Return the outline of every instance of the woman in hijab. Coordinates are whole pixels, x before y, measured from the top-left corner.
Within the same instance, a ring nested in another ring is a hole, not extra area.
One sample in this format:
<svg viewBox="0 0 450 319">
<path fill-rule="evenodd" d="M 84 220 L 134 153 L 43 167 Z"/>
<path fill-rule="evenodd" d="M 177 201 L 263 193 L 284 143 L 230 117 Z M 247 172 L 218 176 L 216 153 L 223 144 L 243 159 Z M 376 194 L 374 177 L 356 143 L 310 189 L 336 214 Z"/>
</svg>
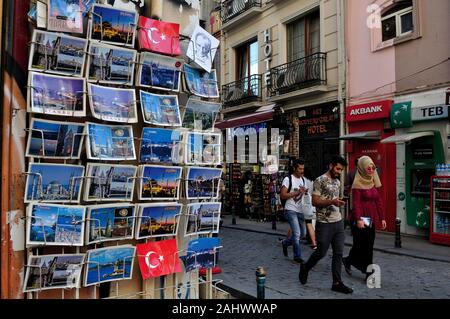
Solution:
<svg viewBox="0 0 450 319">
<path fill-rule="evenodd" d="M 353 208 L 351 215 L 349 216 L 352 227 L 353 239 L 353 245 L 348 256 L 343 259 L 344 266 L 347 273 L 351 276 L 351 266 L 353 266 L 366 275 L 366 281 L 370 273 L 367 272 L 367 267 L 372 264 L 373 254 L 373 248 L 375 237 L 375 227 L 381 223 L 381 229 L 385 230 L 386 224 L 381 197 L 377 189 L 381 187 L 381 183 L 375 165 L 369 156 L 361 156 L 358 161 L 356 174 L 351 188 Z"/>
</svg>

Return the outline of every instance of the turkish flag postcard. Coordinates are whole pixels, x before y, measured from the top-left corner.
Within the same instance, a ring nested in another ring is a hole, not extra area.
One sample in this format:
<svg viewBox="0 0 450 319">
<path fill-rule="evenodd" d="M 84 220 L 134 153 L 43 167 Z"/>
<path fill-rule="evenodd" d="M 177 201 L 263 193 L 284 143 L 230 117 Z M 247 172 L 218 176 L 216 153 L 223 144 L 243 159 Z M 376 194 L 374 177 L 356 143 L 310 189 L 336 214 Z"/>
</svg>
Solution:
<svg viewBox="0 0 450 319">
<path fill-rule="evenodd" d="M 140 15 L 138 23 L 138 41 L 140 49 L 174 56 L 176 55 L 180 55 L 180 39 L 179 32 L 180 24 L 175 23 L 160 21 L 141 16 Z"/>
<path fill-rule="evenodd" d="M 176 239 L 170 239 L 172 240 L 167 240 L 151 242 L 136 245 L 139 265 L 142 276 L 144 280 L 150 278 L 161 276 L 174 273 L 181 272 L 181 266 L 179 260 Z"/>
</svg>

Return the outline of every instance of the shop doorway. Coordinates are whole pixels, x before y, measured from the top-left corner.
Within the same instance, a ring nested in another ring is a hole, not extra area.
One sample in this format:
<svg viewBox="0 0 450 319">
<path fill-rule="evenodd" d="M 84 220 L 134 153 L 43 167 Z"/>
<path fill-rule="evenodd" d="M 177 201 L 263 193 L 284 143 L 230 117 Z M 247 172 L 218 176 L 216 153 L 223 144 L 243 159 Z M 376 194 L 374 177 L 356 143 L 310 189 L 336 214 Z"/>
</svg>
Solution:
<svg viewBox="0 0 450 319">
<path fill-rule="evenodd" d="M 309 173 L 307 177 L 313 180 L 323 174 L 328 170 L 328 165 L 330 160 L 333 155 L 339 154 L 339 143 L 334 141 L 325 141 L 321 138 L 322 139 L 303 139 L 300 143 L 300 157 L 303 157 L 305 160 L 305 166 L 308 172 L 309 167 Z"/>
</svg>

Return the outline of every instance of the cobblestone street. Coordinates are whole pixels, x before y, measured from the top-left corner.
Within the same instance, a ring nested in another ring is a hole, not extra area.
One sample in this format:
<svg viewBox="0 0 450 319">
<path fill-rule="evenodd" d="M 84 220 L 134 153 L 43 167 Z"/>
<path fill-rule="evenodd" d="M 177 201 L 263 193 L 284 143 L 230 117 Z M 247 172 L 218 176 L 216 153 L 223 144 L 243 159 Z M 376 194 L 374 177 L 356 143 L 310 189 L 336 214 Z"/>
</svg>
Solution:
<svg viewBox="0 0 450 319">
<path fill-rule="evenodd" d="M 289 257 L 284 257 L 276 234 L 261 233 L 222 227 L 220 234 L 223 247 L 220 252 L 219 263 L 223 272 L 213 277 L 223 279 L 223 284 L 250 295 L 256 296 L 256 280 L 255 271 L 258 266 L 263 266 L 267 272 L 266 282 L 265 297 L 277 299 L 314 298 L 446 298 L 450 298 L 450 264 L 446 262 L 428 260 L 391 254 L 378 251 L 374 251 L 374 262 L 381 267 L 381 288 L 368 288 L 361 273 L 354 269 L 352 277 L 348 276 L 342 267 L 342 276 L 344 283 L 353 288 L 355 293 L 349 295 L 345 295 L 331 291 L 331 246 L 326 256 L 310 271 L 307 284 L 303 287 L 299 282 L 298 277 L 299 265 L 292 261 L 292 248 L 289 246 Z M 302 257 L 306 260 L 313 251 L 308 246 L 302 245 Z M 349 247 L 345 245 L 345 256 L 349 252 Z"/>
</svg>

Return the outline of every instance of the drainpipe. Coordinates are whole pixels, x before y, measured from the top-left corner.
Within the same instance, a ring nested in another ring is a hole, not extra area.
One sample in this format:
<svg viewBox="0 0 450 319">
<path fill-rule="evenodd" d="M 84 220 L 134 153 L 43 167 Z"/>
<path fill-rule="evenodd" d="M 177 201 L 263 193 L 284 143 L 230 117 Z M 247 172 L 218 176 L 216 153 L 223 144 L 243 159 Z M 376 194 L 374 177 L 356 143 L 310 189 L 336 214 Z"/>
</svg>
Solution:
<svg viewBox="0 0 450 319">
<path fill-rule="evenodd" d="M 338 49 L 337 55 L 338 61 L 337 68 L 338 66 L 338 92 L 339 114 L 339 132 L 340 136 L 345 135 L 346 130 L 345 123 L 345 101 L 342 94 L 343 86 L 346 91 L 346 72 L 345 63 L 346 59 L 344 45 L 344 41 L 345 37 L 344 32 L 344 4 L 344 0 L 337 0 L 337 27 Z M 339 140 L 339 151 L 342 156 L 345 152 L 345 145 L 343 140 Z M 343 193 L 344 178 L 341 174 L 341 193 Z"/>
</svg>

